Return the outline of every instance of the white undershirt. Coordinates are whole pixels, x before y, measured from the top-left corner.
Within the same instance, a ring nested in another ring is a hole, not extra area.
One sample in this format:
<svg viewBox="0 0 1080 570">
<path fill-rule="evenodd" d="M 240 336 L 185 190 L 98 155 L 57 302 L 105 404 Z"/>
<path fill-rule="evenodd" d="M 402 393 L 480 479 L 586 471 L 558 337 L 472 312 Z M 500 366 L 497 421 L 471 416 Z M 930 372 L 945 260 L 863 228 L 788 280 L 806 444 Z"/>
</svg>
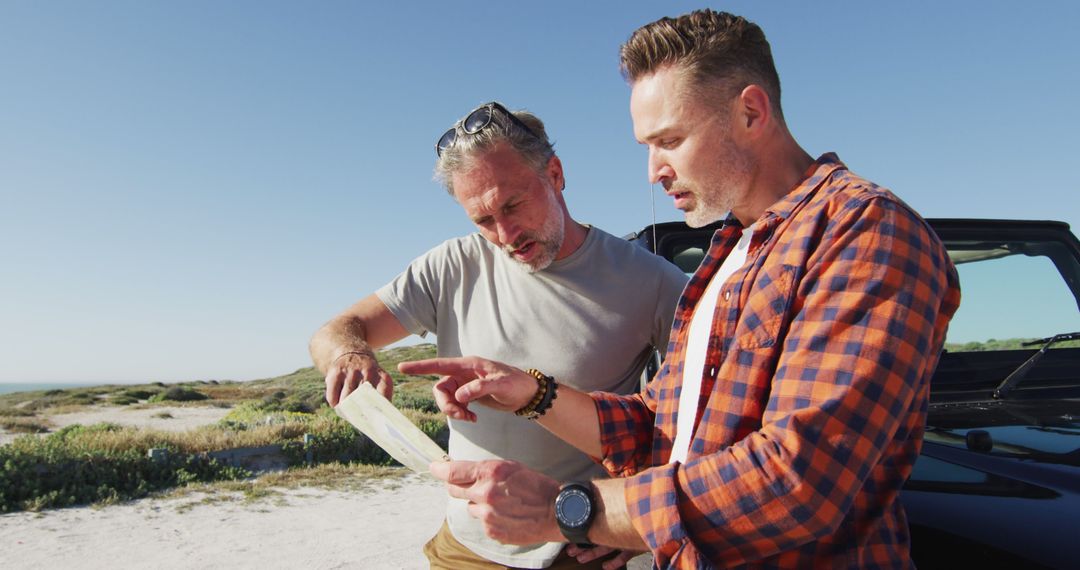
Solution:
<svg viewBox="0 0 1080 570">
<path fill-rule="evenodd" d="M 686 461 L 696 420 L 703 376 L 705 372 L 705 363 L 714 315 L 719 296 L 727 279 L 745 263 L 753 230 L 751 226 L 743 230 L 742 236 L 710 281 L 694 309 L 689 328 L 681 391 L 677 417 L 676 433 L 670 463 Z"/>
</svg>

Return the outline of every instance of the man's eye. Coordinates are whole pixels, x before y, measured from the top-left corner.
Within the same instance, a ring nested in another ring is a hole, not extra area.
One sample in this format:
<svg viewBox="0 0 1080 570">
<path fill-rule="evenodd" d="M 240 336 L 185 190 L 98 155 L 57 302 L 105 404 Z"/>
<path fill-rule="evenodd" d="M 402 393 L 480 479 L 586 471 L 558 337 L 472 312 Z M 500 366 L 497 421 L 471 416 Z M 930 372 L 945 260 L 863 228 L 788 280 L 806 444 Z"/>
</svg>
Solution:
<svg viewBox="0 0 1080 570">
<path fill-rule="evenodd" d="M 673 138 L 669 139 L 664 139 L 658 142 L 661 148 L 668 149 L 674 148 L 680 141 L 680 139 Z"/>
</svg>

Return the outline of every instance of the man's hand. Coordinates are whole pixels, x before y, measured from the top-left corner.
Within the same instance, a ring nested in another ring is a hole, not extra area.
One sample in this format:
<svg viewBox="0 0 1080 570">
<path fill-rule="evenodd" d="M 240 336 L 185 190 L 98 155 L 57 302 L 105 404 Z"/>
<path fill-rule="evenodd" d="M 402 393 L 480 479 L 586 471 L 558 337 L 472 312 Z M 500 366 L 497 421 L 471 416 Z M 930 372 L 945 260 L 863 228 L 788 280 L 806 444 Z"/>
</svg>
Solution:
<svg viewBox="0 0 1080 570">
<path fill-rule="evenodd" d="M 408 374 L 436 374 L 445 376 L 433 386 L 434 397 L 439 408 L 450 418 L 476 422 L 476 415 L 468 409 L 468 404 L 473 401 L 498 410 L 513 412 L 527 405 L 538 390 L 538 380 L 521 370 L 501 363 L 476 357 L 439 358 L 400 363 L 398 367 L 401 372 Z"/>
<path fill-rule="evenodd" d="M 558 542 L 564 540 L 555 519 L 554 501 L 561 487 L 556 480 L 531 470 L 516 462 L 503 460 L 490 460 L 481 462 L 463 461 L 435 462 L 430 465 L 431 475 L 446 482 L 449 496 L 469 500 L 468 513 L 481 522 L 488 536 L 502 543 L 523 545 L 544 542 Z"/>
<path fill-rule="evenodd" d="M 333 407 L 343 400 L 363 382 L 369 382 L 381 395 L 390 400 L 393 393 L 393 381 L 391 377 L 378 363 L 374 355 L 369 352 L 347 352 L 335 359 L 328 369 L 325 377 L 326 395 L 327 402 Z"/>
<path fill-rule="evenodd" d="M 581 564 L 586 564 L 594 560 L 605 557 L 614 552 L 618 553 L 609 560 L 604 561 L 602 564 L 603 570 L 616 570 L 620 568 L 624 568 L 630 560 L 643 552 L 627 550 L 621 550 L 606 546 L 594 546 L 590 548 L 583 547 L 573 544 L 569 544 L 566 548 L 567 555 L 574 558 Z"/>
</svg>

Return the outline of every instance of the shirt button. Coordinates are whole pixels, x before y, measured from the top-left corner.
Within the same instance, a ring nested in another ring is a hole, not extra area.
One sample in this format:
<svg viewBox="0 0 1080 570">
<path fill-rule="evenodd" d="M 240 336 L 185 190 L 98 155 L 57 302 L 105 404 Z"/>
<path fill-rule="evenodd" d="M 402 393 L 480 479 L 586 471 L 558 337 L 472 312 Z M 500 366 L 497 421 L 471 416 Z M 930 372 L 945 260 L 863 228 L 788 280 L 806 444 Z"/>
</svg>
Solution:
<svg viewBox="0 0 1080 570">
<path fill-rule="evenodd" d="M 731 296 L 731 292 L 730 290 L 726 290 L 724 293 L 724 300 L 727 301 L 729 300 Z"/>
</svg>

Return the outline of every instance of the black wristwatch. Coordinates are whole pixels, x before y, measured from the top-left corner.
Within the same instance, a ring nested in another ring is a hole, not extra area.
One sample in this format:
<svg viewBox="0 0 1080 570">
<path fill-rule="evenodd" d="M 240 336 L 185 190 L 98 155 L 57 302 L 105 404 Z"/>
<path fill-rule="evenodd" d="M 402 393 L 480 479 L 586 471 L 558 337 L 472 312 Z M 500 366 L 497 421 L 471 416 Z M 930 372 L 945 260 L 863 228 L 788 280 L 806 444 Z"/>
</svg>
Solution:
<svg viewBox="0 0 1080 570">
<path fill-rule="evenodd" d="M 596 503 L 591 483 L 568 483 L 562 487 L 555 500 L 555 511 L 556 519 L 562 533 L 570 543 L 589 545 L 587 534 L 596 513 Z"/>
</svg>

